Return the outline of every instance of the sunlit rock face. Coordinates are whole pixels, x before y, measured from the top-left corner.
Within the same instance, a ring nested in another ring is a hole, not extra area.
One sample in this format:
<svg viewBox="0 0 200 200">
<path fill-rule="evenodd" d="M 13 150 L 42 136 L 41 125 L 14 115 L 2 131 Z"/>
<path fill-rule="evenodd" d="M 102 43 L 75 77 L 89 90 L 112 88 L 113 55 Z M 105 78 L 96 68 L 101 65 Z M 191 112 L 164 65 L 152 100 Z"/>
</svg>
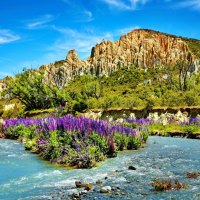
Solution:
<svg viewBox="0 0 200 200">
<path fill-rule="evenodd" d="M 141 29 L 137 29 L 132 31 L 125 35 L 122 35 L 119 40 L 113 42 L 104 40 L 99 44 L 97 44 L 92 48 L 90 57 L 86 60 L 80 60 L 77 55 L 76 50 L 70 50 L 67 55 L 65 60 L 61 60 L 47 65 L 42 65 L 37 71 L 44 70 L 46 79 L 46 80 L 51 81 L 57 84 L 61 89 L 63 85 L 67 85 L 71 79 L 73 79 L 76 75 L 91 74 L 94 76 L 108 76 L 122 67 L 131 65 L 135 65 L 139 68 L 144 69 L 154 67 L 168 67 L 174 64 L 179 60 L 183 60 L 192 63 L 190 70 L 190 72 L 194 72 L 197 73 L 200 69 L 200 62 L 190 50 L 187 44 L 183 39 L 176 36 L 166 34 L 150 30 Z M 1 84 L 0 87 L 1 90 Z"/>
<path fill-rule="evenodd" d="M 187 45 L 183 40 L 174 36 L 163 34 L 157 32 L 145 30 L 135 30 L 125 35 L 121 36 L 120 40 L 113 42 L 107 41 L 103 41 L 95 46 L 92 50 L 91 57 L 88 59 L 91 64 L 96 70 L 100 69 L 100 73 L 108 75 L 120 67 L 127 66 L 133 64 L 141 68 L 144 68 L 160 66 L 165 66 L 175 64 L 179 60 L 195 61 L 195 57 L 192 54 Z"/>
<path fill-rule="evenodd" d="M 179 60 L 187 61 L 194 63 L 190 70 L 193 72 L 197 72 L 200 67 L 200 63 L 192 53 L 189 48 L 186 42 L 182 39 L 178 37 L 150 30 L 137 29 L 139 30 L 134 30 L 127 34 L 120 37 L 120 39 L 113 42 L 104 40 L 99 44 L 97 44 L 92 48 L 90 57 L 84 61 L 79 59 L 77 54 L 75 50 L 70 50 L 65 60 L 58 61 L 53 64 L 45 65 L 40 68 L 45 69 L 46 73 L 47 79 L 52 79 L 59 70 L 64 75 L 66 83 L 67 83 L 75 76 L 89 73 L 95 76 L 108 76 L 122 67 L 131 65 L 135 65 L 143 69 L 151 67 L 161 67 L 159 66 L 167 67 L 174 64 Z"/>
</svg>

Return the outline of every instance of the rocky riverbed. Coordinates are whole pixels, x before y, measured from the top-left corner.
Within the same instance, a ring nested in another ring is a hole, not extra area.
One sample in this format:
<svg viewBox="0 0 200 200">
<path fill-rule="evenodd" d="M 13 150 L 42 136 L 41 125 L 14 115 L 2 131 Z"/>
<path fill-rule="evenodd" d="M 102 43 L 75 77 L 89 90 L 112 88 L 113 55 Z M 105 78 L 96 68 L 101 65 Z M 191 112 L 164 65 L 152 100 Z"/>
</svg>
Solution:
<svg viewBox="0 0 200 200">
<path fill-rule="evenodd" d="M 0 140 L 0 170 L 2 175 L 0 178 L 0 199 L 8 200 L 11 199 L 32 199 L 36 200 L 45 199 L 83 199 L 87 200 L 100 199 L 104 200 L 111 199 L 151 199 L 155 200 L 162 199 L 200 199 L 200 178 L 190 179 L 185 175 L 189 172 L 200 172 L 200 160 L 199 156 L 200 150 L 199 146 L 200 141 L 180 138 L 166 138 L 154 136 L 149 138 L 147 147 L 138 151 L 129 151 L 120 153 L 117 158 L 109 159 L 102 163 L 97 168 L 87 169 L 70 170 L 53 166 L 39 159 L 33 154 L 25 152 L 21 144 L 15 141 L 5 140 Z M 151 182 L 156 179 L 168 180 L 169 179 L 173 180 L 177 179 L 182 183 L 186 185 L 186 189 L 175 190 L 164 192 L 154 192 Z M 85 187 L 77 188 L 75 181 L 81 181 L 84 183 L 91 183 L 91 189 L 87 191 Z M 102 193 L 102 188 L 105 192 Z"/>
</svg>

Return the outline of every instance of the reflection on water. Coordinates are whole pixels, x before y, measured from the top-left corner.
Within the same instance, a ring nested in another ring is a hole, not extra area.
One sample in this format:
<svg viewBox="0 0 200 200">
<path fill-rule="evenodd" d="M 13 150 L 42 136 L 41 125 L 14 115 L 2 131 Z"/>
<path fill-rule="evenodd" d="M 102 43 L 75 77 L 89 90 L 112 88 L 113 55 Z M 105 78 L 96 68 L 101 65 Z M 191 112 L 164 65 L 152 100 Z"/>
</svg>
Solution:
<svg viewBox="0 0 200 200">
<path fill-rule="evenodd" d="M 97 180 L 103 180 L 103 184 L 115 187 L 119 187 L 122 192 L 120 195 L 114 196 L 115 199 L 160 199 L 182 199 L 186 200 L 192 199 L 196 200 L 200 199 L 200 178 L 196 179 L 187 179 L 184 173 L 194 171 L 200 171 L 200 140 L 193 140 L 177 138 L 150 137 L 146 148 L 136 151 L 123 152 L 119 154 L 117 158 L 110 159 L 100 164 L 98 168 L 79 170 L 68 170 L 63 168 L 59 168 L 42 161 L 33 154 L 26 152 L 21 144 L 15 141 L 7 140 L 0 140 L 0 199 L 4 200 L 25 199 L 52 199 L 52 196 L 57 196 L 57 199 L 67 199 L 62 195 L 72 193 L 75 189 L 74 184 L 75 180 L 83 180 L 86 182 L 94 182 Z M 188 189 L 178 191 L 174 191 L 159 193 L 152 191 L 151 182 L 156 178 L 166 178 L 177 179 L 185 183 L 188 187 Z M 89 192 L 85 199 L 92 199 L 96 197 L 104 200 L 109 199 L 113 199 L 113 195 L 104 195 L 97 192 Z M 136 167 L 136 171 L 127 170 L 130 165 Z M 107 180 L 103 179 L 108 176 Z"/>
</svg>

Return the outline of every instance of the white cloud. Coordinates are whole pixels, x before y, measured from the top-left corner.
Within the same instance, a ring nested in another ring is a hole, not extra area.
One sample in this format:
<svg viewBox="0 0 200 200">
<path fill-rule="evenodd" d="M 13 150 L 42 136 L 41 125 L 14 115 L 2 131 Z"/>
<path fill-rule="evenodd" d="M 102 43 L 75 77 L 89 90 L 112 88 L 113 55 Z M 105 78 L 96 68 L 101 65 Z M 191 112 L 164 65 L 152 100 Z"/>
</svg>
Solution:
<svg viewBox="0 0 200 200">
<path fill-rule="evenodd" d="M 94 20 L 93 13 L 91 11 L 87 10 L 78 10 L 80 11 L 75 10 L 77 11 L 72 11 L 71 16 L 71 18 L 70 19 L 75 22 L 90 22 Z"/>
<path fill-rule="evenodd" d="M 27 23 L 26 27 L 29 29 L 37 29 L 45 27 L 46 25 L 55 19 L 54 16 L 48 14 L 43 16 L 42 16 L 39 18 L 33 20 L 28 23 Z"/>
<path fill-rule="evenodd" d="M 88 32 L 87 30 L 79 31 L 73 29 L 67 28 L 62 28 L 54 26 L 53 27 L 54 30 L 59 32 L 61 35 L 60 39 L 57 40 L 48 50 L 57 54 L 61 54 L 66 55 L 67 51 L 71 50 L 72 49 L 76 49 L 79 54 L 82 60 L 83 59 L 87 58 L 90 55 L 91 49 L 95 44 L 101 42 L 102 40 L 103 39 L 108 40 L 113 40 L 113 36 L 112 34 L 108 32 L 102 33 L 97 33 L 96 31 L 92 31 Z"/>
<path fill-rule="evenodd" d="M 79 2 L 78 4 L 76 0 L 62 0 L 63 2 L 67 4 L 68 9 L 67 10 L 68 16 L 70 21 L 77 22 L 90 22 L 94 20 L 94 18 L 93 14 L 90 10 L 86 9 L 84 4 L 83 4 Z"/>
<path fill-rule="evenodd" d="M 10 43 L 21 39 L 20 36 L 13 33 L 11 33 L 13 32 L 7 29 L 0 29 L 0 44 Z"/>
<path fill-rule="evenodd" d="M 116 36 L 121 36 L 121 35 L 129 33 L 131 31 L 136 30 L 134 29 L 138 29 L 141 27 L 137 26 L 129 26 L 131 27 L 127 27 L 116 30 L 115 33 Z"/>
<path fill-rule="evenodd" d="M 187 0 L 185 1 L 181 1 L 183 2 L 179 3 L 180 7 L 190 7 L 196 9 L 200 9 L 200 0 Z"/>
<path fill-rule="evenodd" d="M 130 0 L 126 1 L 122 0 L 100 0 L 102 1 L 109 5 L 109 6 L 117 8 L 123 10 L 135 10 L 137 8 L 138 4 L 143 4 L 143 5 L 147 3 L 148 0 Z"/>
</svg>

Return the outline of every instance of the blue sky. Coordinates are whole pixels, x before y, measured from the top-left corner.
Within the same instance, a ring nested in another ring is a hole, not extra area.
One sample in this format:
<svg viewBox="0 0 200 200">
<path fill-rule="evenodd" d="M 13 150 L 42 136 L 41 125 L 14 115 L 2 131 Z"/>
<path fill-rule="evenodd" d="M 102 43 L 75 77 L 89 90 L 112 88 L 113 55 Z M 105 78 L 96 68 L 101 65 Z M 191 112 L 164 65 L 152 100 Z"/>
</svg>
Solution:
<svg viewBox="0 0 200 200">
<path fill-rule="evenodd" d="M 80 58 L 84 59 L 88 57 L 92 46 L 104 39 L 113 41 L 119 39 L 120 35 L 126 33 L 135 28 L 146 28 L 188 37 L 200 39 L 200 0 L 0 0 L 0 78 L 21 72 L 23 68 L 36 68 L 43 64 L 47 64 L 58 60 L 65 59 L 68 50 L 72 49 L 76 49 Z"/>
</svg>

